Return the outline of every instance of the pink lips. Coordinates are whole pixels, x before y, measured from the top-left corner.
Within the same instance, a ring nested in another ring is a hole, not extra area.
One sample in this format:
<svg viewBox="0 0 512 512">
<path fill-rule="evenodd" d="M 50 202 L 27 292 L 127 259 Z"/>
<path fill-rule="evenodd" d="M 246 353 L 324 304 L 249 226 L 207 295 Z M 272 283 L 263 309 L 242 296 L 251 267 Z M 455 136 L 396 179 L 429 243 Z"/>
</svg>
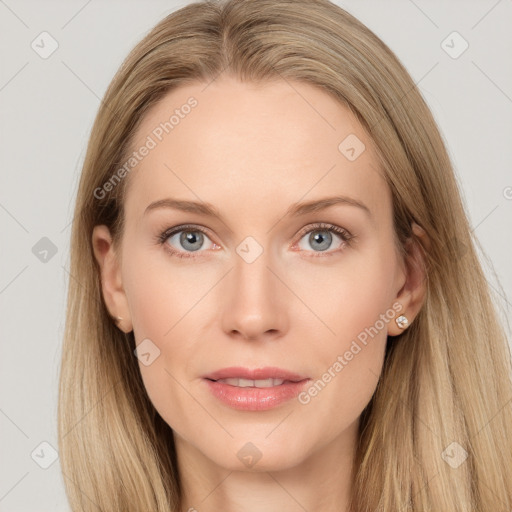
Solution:
<svg viewBox="0 0 512 512">
<path fill-rule="evenodd" d="M 238 410 L 253 411 L 261 411 L 273 408 L 297 396 L 310 379 L 304 376 L 275 367 L 268 367 L 256 369 L 251 369 L 239 367 L 230 367 L 213 372 L 203 377 L 205 382 L 214 396 L 227 405 Z M 285 381 L 281 384 L 268 387 L 241 387 L 217 381 L 221 379 L 228 379 L 235 378 L 253 380 L 277 379 Z"/>
</svg>

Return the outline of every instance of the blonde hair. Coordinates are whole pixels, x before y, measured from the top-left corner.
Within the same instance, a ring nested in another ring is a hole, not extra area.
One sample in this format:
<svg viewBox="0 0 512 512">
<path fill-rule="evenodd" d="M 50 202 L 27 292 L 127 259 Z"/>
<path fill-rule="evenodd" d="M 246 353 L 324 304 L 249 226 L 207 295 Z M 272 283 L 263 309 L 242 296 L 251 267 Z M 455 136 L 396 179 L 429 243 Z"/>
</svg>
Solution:
<svg viewBox="0 0 512 512">
<path fill-rule="evenodd" d="M 391 50 L 374 34 L 350 14 L 326 0 L 229 0 L 193 3 L 165 17 L 128 55 L 106 92 L 93 127 L 81 175 L 72 229 L 68 304 L 59 389 L 59 449 L 64 482 L 72 510 L 141 511 L 180 511 L 180 487 L 172 431 L 157 413 L 145 391 L 134 350 L 134 332 L 126 335 L 115 326 L 102 298 L 100 278 L 91 243 L 93 226 L 107 224 L 117 245 L 123 232 L 123 201 L 126 179 L 98 200 L 94 192 L 106 183 L 125 160 L 144 114 L 169 91 L 189 82 L 211 80 L 226 72 L 243 81 L 294 80 L 314 84 L 350 108 L 375 143 L 381 165 L 392 193 L 395 231 L 404 255 L 408 239 L 421 245 L 426 261 L 427 289 L 425 303 L 409 329 L 388 341 L 383 371 L 372 399 L 363 412 L 354 473 L 351 511 L 504 511 L 512 509 L 512 427 L 510 351 L 481 267 L 449 157 L 433 117 L 415 84 Z M 410 229 L 413 220 L 424 229 L 430 242 L 426 248 Z M 455 469 L 449 458 L 460 458 L 464 448 L 468 458 Z"/>
</svg>

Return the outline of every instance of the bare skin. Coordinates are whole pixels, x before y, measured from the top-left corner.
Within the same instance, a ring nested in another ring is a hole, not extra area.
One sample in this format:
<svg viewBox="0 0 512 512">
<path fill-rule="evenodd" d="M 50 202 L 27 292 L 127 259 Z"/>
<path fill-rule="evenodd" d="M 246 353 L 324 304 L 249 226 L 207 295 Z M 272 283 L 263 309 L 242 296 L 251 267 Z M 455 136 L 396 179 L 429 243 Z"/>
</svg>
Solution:
<svg viewBox="0 0 512 512">
<path fill-rule="evenodd" d="M 183 490 L 183 510 L 212 511 L 347 511 L 354 454 L 360 414 L 373 395 L 381 372 L 387 336 L 402 333 L 394 318 L 404 313 L 411 323 L 420 309 L 425 295 L 424 277 L 418 267 L 408 267 L 398 254 L 393 235 L 391 194 L 378 166 L 372 143 L 352 113 L 324 92 L 308 84 L 279 81 L 257 85 L 223 77 L 210 84 L 189 84 L 173 91 L 149 111 L 138 130 L 134 147 L 140 147 L 152 131 L 193 95 L 198 105 L 158 143 L 130 174 L 125 206 L 126 226 L 121 246 L 115 250 L 107 226 L 95 226 L 92 242 L 102 273 L 103 293 L 107 307 L 125 333 L 133 330 L 137 345 L 148 337 L 161 353 L 149 366 L 138 363 L 151 402 L 174 431 Z M 254 368 L 277 366 L 317 380 L 331 367 L 330 381 L 305 404 L 294 398 L 272 409 L 258 412 L 231 409 L 210 393 L 202 377 L 209 372 L 230 366 Z M 219 211 L 223 219 L 168 208 L 146 209 L 150 203 L 169 198 L 211 203 Z M 342 195 L 360 201 L 370 212 L 346 202 L 293 217 L 285 214 L 292 204 Z M 156 238 L 169 228 L 190 223 L 197 238 L 189 245 L 180 244 L 180 232 L 160 244 Z M 337 147 L 350 134 L 354 134 L 367 148 L 352 162 Z M 250 235 L 264 251 L 249 264 L 236 248 Z M 384 324 L 350 360 L 344 356 L 364 329 Z M 237 455 L 250 441 L 262 456 L 251 468 Z M 354 237 L 347 243 L 336 233 L 314 226 L 319 222 L 340 227 Z M 340 355 L 345 358 L 341 372 L 331 370 Z M 417 262 L 422 255 L 414 246 L 408 256 Z M 187 257 L 171 255 L 166 246 Z M 377 323 L 387 311 L 390 320 Z M 202 237 L 193 226 L 206 229 Z"/>
</svg>

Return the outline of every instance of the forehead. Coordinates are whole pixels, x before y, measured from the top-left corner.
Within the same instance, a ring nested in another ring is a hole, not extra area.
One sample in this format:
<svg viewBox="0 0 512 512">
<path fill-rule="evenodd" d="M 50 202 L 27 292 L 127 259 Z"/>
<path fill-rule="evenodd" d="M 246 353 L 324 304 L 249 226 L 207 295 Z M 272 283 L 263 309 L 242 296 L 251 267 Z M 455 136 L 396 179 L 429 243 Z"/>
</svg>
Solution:
<svg viewBox="0 0 512 512">
<path fill-rule="evenodd" d="M 370 204 L 380 197 L 386 184 L 381 175 L 372 141 L 351 111 L 320 88 L 309 84 L 282 80 L 262 83 L 242 82 L 226 76 L 210 83 L 193 83 L 182 86 L 170 92 L 146 114 L 136 134 L 132 150 L 136 151 L 144 145 L 150 148 L 140 160 L 129 175 L 130 184 L 126 199 L 126 210 L 140 216 L 150 202 L 170 196 L 196 200 L 203 199 L 223 210 L 230 206 L 243 207 L 248 211 L 281 208 L 295 202 L 337 193 L 367 198 Z"/>
</svg>

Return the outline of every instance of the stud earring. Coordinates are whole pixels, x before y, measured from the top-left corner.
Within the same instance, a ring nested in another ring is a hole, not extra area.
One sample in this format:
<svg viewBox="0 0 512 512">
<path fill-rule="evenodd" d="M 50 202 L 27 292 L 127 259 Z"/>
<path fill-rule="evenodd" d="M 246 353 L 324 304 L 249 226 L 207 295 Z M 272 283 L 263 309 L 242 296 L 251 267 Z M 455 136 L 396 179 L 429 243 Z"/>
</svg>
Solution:
<svg viewBox="0 0 512 512">
<path fill-rule="evenodd" d="M 408 321 L 407 317 L 405 315 L 401 315 L 395 320 L 398 327 L 403 329 L 407 327 L 409 322 Z"/>
</svg>

